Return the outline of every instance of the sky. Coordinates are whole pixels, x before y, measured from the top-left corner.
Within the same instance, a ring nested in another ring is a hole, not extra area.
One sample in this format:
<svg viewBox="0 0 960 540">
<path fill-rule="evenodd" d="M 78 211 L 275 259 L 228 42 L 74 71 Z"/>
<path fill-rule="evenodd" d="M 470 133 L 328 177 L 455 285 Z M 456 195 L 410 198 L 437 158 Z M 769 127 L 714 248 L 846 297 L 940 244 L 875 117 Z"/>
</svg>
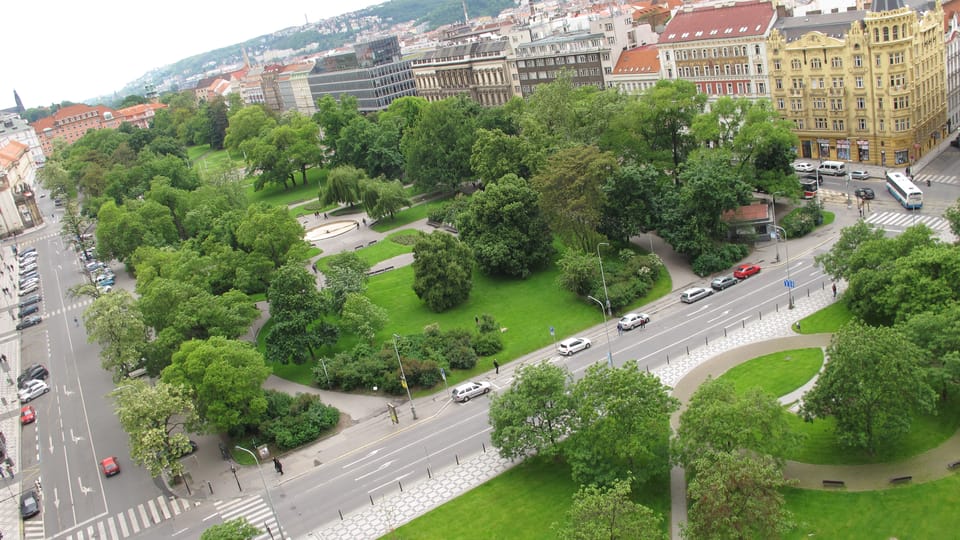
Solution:
<svg viewBox="0 0 960 540">
<path fill-rule="evenodd" d="M 16 20 L 6 20 L 1 27 L 5 49 L 4 60 L 0 66 L 0 109 L 15 106 L 13 91 L 17 91 L 26 108 L 44 106 L 67 100 L 76 102 L 116 91 L 151 70 L 203 52 L 231 45 L 288 27 L 302 25 L 306 18 L 313 22 L 380 3 L 386 0 L 268 0 L 264 2 L 208 2 L 201 0 L 166 0 L 152 4 L 125 0 L 28 0 L 16 3 Z"/>
</svg>

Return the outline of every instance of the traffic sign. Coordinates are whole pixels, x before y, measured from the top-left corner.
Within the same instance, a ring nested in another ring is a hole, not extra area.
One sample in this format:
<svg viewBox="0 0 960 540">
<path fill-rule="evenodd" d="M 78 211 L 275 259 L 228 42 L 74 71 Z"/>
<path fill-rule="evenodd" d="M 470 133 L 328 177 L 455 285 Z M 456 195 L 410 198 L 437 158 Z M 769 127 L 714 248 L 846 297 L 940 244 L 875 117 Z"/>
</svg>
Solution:
<svg viewBox="0 0 960 540">
<path fill-rule="evenodd" d="M 789 280 L 784 280 L 784 286 L 787 288 L 795 288 L 795 280 L 791 280 L 787 279 Z"/>
<path fill-rule="evenodd" d="M 550 326 L 549 331 L 550 331 L 550 335 L 553 336 L 555 335 L 555 328 L 552 326 Z"/>
</svg>

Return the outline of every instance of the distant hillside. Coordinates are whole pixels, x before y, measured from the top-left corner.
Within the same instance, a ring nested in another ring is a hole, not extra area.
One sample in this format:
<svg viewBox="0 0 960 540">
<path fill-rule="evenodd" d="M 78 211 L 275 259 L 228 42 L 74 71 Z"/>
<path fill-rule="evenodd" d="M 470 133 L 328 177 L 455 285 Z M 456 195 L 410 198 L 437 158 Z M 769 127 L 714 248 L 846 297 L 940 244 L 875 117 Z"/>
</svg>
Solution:
<svg viewBox="0 0 960 540">
<path fill-rule="evenodd" d="M 253 38 L 247 41 L 192 56 L 169 65 L 153 70 L 140 79 L 127 85 L 120 94 L 121 98 L 132 93 L 139 94 L 143 92 L 143 85 L 148 82 L 156 84 L 172 76 L 188 78 L 203 73 L 217 65 L 242 62 L 242 46 L 252 57 L 269 50 L 298 50 L 311 46 L 304 53 L 322 52 L 354 42 L 357 30 L 347 30 L 331 33 L 323 33 L 318 28 L 347 28 L 342 22 L 363 17 L 376 17 L 380 19 L 382 26 L 391 26 L 402 22 L 413 21 L 430 29 L 463 20 L 463 8 L 460 0 L 391 0 L 384 3 L 298 28 L 279 29 L 274 33 Z M 469 17 L 495 16 L 505 9 L 517 4 L 517 0 L 466 0 Z"/>
</svg>

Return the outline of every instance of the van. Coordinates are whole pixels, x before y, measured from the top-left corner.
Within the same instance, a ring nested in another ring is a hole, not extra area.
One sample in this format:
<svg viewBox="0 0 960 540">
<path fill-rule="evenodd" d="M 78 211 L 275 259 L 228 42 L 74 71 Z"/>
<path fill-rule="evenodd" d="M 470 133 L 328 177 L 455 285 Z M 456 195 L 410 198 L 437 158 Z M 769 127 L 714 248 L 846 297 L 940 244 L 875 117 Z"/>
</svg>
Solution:
<svg viewBox="0 0 960 540">
<path fill-rule="evenodd" d="M 817 169 L 820 175 L 842 176 L 846 174 L 846 168 L 845 163 L 836 161 L 823 161 Z"/>
</svg>

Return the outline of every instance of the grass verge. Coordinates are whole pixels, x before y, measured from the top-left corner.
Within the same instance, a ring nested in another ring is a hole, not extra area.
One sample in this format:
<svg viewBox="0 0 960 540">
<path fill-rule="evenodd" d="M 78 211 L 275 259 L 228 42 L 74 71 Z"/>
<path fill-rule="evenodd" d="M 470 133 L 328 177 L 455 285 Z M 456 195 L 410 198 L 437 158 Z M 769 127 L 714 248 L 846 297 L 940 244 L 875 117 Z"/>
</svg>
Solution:
<svg viewBox="0 0 960 540">
<path fill-rule="evenodd" d="M 370 227 L 375 231 L 383 233 L 411 223 L 426 218 L 431 211 L 445 203 L 447 200 L 436 200 L 409 207 L 395 214 L 393 218 L 385 218 L 378 221 Z"/>
<path fill-rule="evenodd" d="M 776 397 L 788 394 L 809 381 L 820 369 L 824 358 L 822 350 L 818 348 L 806 348 L 775 353 L 755 358 L 741 364 L 724 373 L 720 378 L 732 382 L 738 393 L 742 393 L 751 388 L 759 387 Z"/>
<path fill-rule="evenodd" d="M 838 301 L 800 320 L 801 334 L 831 333 L 837 331 L 841 327 L 853 318 L 852 314 L 849 310 L 844 302 Z"/>
</svg>

